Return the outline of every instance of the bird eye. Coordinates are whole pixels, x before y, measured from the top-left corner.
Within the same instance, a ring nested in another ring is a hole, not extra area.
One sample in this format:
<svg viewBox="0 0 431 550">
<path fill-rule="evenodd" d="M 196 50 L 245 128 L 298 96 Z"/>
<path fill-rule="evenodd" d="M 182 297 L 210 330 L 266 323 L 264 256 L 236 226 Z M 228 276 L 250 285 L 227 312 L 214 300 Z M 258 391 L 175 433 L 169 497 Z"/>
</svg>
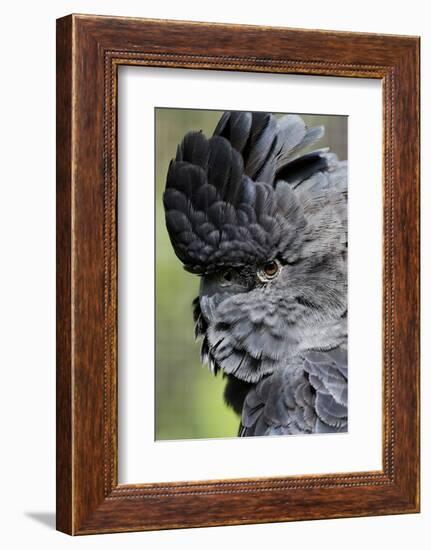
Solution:
<svg viewBox="0 0 431 550">
<path fill-rule="evenodd" d="M 264 266 L 264 270 L 265 274 L 269 277 L 273 277 L 277 274 L 278 270 L 278 264 L 274 261 L 269 261 L 271 262 L 267 262 Z"/>
<path fill-rule="evenodd" d="M 258 277 L 262 282 L 266 282 L 275 278 L 278 274 L 280 270 L 280 264 L 276 260 L 272 260 L 265 263 L 262 268 L 258 272 Z"/>
<path fill-rule="evenodd" d="M 232 270 L 228 269 L 228 270 L 223 271 L 220 275 L 221 284 L 230 284 L 233 280 L 233 274 Z"/>
<path fill-rule="evenodd" d="M 224 280 L 228 281 L 229 283 L 232 279 L 232 272 L 229 270 L 228 270 L 224 272 L 223 275 Z"/>
</svg>

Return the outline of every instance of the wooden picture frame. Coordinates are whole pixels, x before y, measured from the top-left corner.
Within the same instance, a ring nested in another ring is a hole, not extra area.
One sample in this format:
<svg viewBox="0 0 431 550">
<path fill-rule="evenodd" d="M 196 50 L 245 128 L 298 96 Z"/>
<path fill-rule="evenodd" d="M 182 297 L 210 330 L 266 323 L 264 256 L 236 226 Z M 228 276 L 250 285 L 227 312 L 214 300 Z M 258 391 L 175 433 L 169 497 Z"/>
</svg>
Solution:
<svg viewBox="0 0 431 550">
<path fill-rule="evenodd" d="M 413 37 L 216 24 L 74 15 L 57 20 L 57 529 L 69 534 L 82 534 L 405 513 L 419 512 L 419 38 Z M 116 234 L 117 70 L 120 65 L 206 69 L 381 79 L 383 86 L 384 167 L 383 364 L 383 469 L 379 471 L 269 478 L 132 485 L 118 485 L 117 467 L 117 247 Z"/>
</svg>

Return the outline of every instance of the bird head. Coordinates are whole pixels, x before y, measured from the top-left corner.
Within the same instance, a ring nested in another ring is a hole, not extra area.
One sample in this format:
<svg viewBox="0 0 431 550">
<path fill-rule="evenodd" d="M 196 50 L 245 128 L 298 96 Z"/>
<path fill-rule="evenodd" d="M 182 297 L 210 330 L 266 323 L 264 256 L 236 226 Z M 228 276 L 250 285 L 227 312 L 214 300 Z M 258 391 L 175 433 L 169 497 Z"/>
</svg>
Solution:
<svg viewBox="0 0 431 550">
<path fill-rule="evenodd" d="M 198 334 L 203 336 L 202 359 L 208 362 L 213 371 L 221 370 L 247 382 L 257 382 L 298 351 L 298 346 L 346 309 L 345 297 L 346 223 L 345 194 L 339 169 L 334 169 L 335 158 L 323 150 L 301 156 L 300 151 L 321 135 L 321 128 L 307 129 L 299 117 L 291 115 L 279 120 L 269 113 L 229 113 L 223 115 L 212 137 L 208 139 L 200 132 L 190 132 L 185 136 L 169 166 L 164 197 L 167 230 L 175 253 L 188 271 L 201 276 L 199 298 L 195 302 L 195 316 Z"/>
</svg>

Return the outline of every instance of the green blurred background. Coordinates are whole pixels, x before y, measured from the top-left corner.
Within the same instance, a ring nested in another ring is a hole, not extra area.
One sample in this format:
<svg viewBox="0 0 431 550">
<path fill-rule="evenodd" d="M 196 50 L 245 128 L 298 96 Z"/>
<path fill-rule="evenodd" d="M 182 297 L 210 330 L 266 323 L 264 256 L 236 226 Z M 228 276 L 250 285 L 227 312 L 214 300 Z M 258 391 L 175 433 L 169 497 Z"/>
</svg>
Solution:
<svg viewBox="0 0 431 550">
<path fill-rule="evenodd" d="M 155 436 L 156 440 L 233 437 L 237 434 L 239 419 L 235 413 L 223 403 L 224 380 L 220 372 L 215 378 L 206 367 L 202 367 L 199 360 L 200 342 L 194 341 L 194 327 L 192 317 L 192 300 L 198 295 L 199 278 L 183 270 L 182 265 L 173 252 L 165 225 L 162 199 L 169 162 L 175 156 L 177 145 L 189 130 L 202 130 L 207 137 L 211 135 L 223 111 L 157 108 L 155 114 L 156 160 L 156 366 L 155 387 L 156 407 Z M 326 134 L 314 148 L 328 146 L 343 160 L 347 158 L 347 116 L 300 115 L 308 126 L 324 125 Z"/>
</svg>

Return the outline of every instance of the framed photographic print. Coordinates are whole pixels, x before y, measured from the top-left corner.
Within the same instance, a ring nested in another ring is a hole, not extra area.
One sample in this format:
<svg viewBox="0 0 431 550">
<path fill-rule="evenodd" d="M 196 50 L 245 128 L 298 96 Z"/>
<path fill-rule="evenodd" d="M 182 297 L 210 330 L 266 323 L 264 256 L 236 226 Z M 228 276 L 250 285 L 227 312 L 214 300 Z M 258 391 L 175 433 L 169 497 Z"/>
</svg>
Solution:
<svg viewBox="0 0 431 550">
<path fill-rule="evenodd" d="M 80 534 L 419 512 L 419 39 L 414 37 L 108 17 L 71 15 L 57 21 L 57 529 L 70 534 Z"/>
</svg>

